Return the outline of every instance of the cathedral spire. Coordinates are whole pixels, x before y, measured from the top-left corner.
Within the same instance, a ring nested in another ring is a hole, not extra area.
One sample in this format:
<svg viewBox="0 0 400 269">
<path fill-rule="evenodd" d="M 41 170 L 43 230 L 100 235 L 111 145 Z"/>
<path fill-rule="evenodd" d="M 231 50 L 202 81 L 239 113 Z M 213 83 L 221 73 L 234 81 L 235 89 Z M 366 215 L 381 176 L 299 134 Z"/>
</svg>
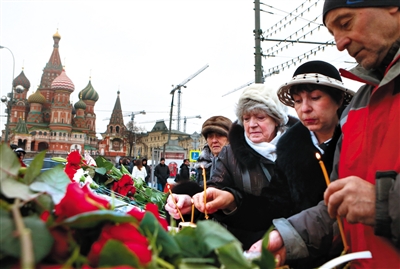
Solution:
<svg viewBox="0 0 400 269">
<path fill-rule="evenodd" d="M 109 124 L 115 124 L 124 125 L 122 112 L 120 98 L 120 91 L 117 92 L 117 97 L 112 114 L 110 120 Z"/>
</svg>

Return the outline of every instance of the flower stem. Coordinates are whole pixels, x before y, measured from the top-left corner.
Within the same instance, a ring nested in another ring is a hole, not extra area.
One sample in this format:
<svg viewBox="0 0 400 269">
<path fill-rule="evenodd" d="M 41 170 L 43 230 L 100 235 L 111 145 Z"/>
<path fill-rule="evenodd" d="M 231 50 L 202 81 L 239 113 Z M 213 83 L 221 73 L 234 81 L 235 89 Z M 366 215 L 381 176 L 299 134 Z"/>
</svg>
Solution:
<svg viewBox="0 0 400 269">
<path fill-rule="evenodd" d="M 163 267 L 161 268 L 173 269 L 175 268 L 174 265 L 173 265 L 158 257 L 156 259 L 157 264 L 161 265 Z"/>
<path fill-rule="evenodd" d="M 27 269 L 33 269 L 34 267 L 34 258 L 32 241 L 30 229 L 26 228 L 23 221 L 21 214 L 19 210 L 20 206 L 20 199 L 16 198 L 12 207 L 12 212 L 13 216 L 16 226 L 18 234 L 20 238 L 21 248 L 21 264 L 22 268 Z"/>
</svg>

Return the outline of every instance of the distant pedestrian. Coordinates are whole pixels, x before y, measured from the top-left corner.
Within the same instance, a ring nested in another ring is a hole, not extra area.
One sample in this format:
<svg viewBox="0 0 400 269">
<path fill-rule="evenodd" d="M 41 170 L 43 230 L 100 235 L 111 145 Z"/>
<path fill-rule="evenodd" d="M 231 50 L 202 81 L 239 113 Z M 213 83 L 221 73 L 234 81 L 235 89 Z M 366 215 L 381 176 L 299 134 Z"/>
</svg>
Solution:
<svg viewBox="0 0 400 269">
<path fill-rule="evenodd" d="M 145 182 L 148 183 L 146 184 L 150 186 L 151 182 L 150 183 L 151 177 L 150 179 L 151 173 L 151 167 L 147 164 L 147 160 L 145 157 L 142 161 L 142 164 L 143 166 L 146 170 L 147 175 L 145 179 Z"/>
<path fill-rule="evenodd" d="M 140 159 L 139 159 L 135 161 L 135 166 L 133 167 L 132 176 L 134 179 L 140 178 L 144 181 L 147 175 L 147 172 L 145 166 L 144 168 Z"/>
<path fill-rule="evenodd" d="M 170 175 L 170 171 L 168 166 L 165 163 L 165 158 L 161 158 L 160 162 L 155 168 L 154 175 L 157 177 L 158 187 L 159 190 L 162 191 L 164 190 L 165 186 Z"/>
<path fill-rule="evenodd" d="M 181 166 L 180 167 L 179 176 L 180 174 L 179 181 L 187 181 L 190 179 L 190 175 L 189 166 L 190 166 L 189 159 L 184 159 L 184 160 Z M 178 180 L 175 179 L 176 182 L 178 182 Z"/>
</svg>

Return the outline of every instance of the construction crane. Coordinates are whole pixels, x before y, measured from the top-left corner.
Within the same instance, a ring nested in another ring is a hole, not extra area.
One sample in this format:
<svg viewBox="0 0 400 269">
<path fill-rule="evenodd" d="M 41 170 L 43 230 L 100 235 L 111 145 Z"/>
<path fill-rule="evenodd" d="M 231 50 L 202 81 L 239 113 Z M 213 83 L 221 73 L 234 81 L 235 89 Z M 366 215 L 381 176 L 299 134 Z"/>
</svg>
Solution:
<svg viewBox="0 0 400 269">
<path fill-rule="evenodd" d="M 170 112 L 169 128 L 168 139 L 168 144 L 170 143 L 171 131 L 172 117 L 173 109 L 174 97 L 175 91 L 179 90 L 178 91 L 178 114 L 177 118 L 178 122 L 178 132 L 180 128 L 180 102 L 181 87 L 187 88 L 184 85 L 186 84 L 195 77 L 209 67 L 208 63 L 204 66 L 195 73 L 193 74 L 177 85 L 176 86 L 172 85 L 174 87 L 173 88 L 170 93 L 172 96 Z M 165 152 L 165 147 L 164 146 L 164 150 Z M 163 152 L 164 155 L 166 153 L 164 152 Z"/>
<path fill-rule="evenodd" d="M 134 122 L 134 119 L 135 115 L 142 114 L 146 115 L 145 114 L 147 113 L 143 110 L 141 111 L 139 111 L 127 113 L 122 116 L 124 117 L 131 116 L 131 121 Z M 110 120 L 109 116 L 108 118 L 102 119 L 105 120 Z"/>
<path fill-rule="evenodd" d="M 201 119 L 201 116 L 199 115 L 195 115 L 197 116 L 190 116 L 186 117 L 185 115 L 184 120 L 184 133 L 186 133 L 186 127 L 187 119 L 191 119 L 196 118 Z M 141 124 L 150 123 L 163 121 L 165 122 L 171 120 L 169 119 L 161 119 L 159 120 L 148 121 L 142 122 L 140 122 L 137 124 Z M 172 121 L 178 120 L 177 119 L 177 118 L 173 118 Z"/>
</svg>

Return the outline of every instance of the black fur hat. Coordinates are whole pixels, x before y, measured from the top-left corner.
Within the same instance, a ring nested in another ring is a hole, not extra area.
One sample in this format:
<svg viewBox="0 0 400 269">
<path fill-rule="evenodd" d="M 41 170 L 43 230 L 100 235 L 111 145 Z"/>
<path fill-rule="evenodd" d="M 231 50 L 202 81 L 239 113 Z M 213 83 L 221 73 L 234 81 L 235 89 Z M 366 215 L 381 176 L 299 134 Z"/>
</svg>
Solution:
<svg viewBox="0 0 400 269">
<path fill-rule="evenodd" d="M 330 11 L 334 9 L 341 8 L 354 8 L 375 7 L 381 7 L 396 6 L 400 7 L 400 0 L 325 0 L 324 6 L 323 9 L 323 21 L 325 25 L 325 20 L 326 14 Z"/>
<path fill-rule="evenodd" d="M 314 84 L 327 86 L 333 88 L 340 90 L 344 92 L 344 98 L 347 102 L 353 98 L 354 92 L 346 88 L 343 83 L 339 72 L 334 66 L 326 62 L 322 61 L 310 61 L 303 64 L 297 68 L 293 75 L 292 80 L 282 85 L 279 89 L 277 94 L 280 101 L 284 104 L 288 106 L 294 107 L 294 103 L 290 93 L 290 88 L 295 85 L 302 84 Z"/>
</svg>

